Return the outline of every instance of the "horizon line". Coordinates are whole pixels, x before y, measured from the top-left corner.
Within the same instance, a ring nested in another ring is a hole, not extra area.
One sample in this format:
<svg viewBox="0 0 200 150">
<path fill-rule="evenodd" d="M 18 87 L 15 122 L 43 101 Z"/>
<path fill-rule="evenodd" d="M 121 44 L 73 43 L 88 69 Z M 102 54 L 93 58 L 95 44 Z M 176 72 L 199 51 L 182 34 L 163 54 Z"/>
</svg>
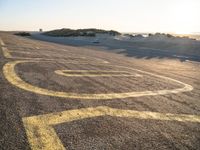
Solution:
<svg viewBox="0 0 200 150">
<path fill-rule="evenodd" d="M 122 33 L 141 33 L 139 34 L 143 33 L 145 34 L 152 33 L 159 33 L 172 34 L 183 35 L 196 34 L 200 34 L 200 31 L 188 33 L 180 33 L 172 32 L 168 31 L 170 32 L 155 31 L 146 31 L 148 32 L 142 31 L 122 31 L 111 29 L 94 28 L 54 28 L 56 29 L 44 30 L 43 31 L 43 32 L 55 30 L 64 29 L 71 29 L 75 30 L 82 29 L 96 29 L 105 30 L 109 31 L 112 30 Z M 1 30 L 0 28 L 0 32 L 24 32 L 22 31 L 27 32 L 38 32 L 40 31 L 38 30 L 43 28 L 41 28 L 40 28 L 37 30 L 23 30 L 19 29 L 15 30 Z"/>
</svg>

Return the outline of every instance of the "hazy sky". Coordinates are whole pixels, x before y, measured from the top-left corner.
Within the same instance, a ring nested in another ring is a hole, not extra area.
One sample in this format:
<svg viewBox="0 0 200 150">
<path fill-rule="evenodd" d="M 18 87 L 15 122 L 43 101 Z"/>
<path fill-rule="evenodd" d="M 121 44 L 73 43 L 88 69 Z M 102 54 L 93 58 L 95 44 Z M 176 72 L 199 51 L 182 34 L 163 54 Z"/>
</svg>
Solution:
<svg viewBox="0 0 200 150">
<path fill-rule="evenodd" d="M 91 28 L 112 29 L 124 32 L 174 32 L 179 33 L 200 32 L 200 0 L 0 0 L 0 30 L 38 30 L 39 28 L 43 28 L 43 30 L 47 30 L 59 28 Z"/>
</svg>

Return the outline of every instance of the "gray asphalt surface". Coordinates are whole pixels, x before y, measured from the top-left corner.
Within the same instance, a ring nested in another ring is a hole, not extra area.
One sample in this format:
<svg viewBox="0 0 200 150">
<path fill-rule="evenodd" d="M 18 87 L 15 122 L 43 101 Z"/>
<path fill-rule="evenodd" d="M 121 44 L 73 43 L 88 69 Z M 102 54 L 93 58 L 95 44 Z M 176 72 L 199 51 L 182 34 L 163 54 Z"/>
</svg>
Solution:
<svg viewBox="0 0 200 150">
<path fill-rule="evenodd" d="M 182 40 L 178 39 L 174 40 L 168 39 L 168 41 L 158 40 L 151 40 L 153 41 L 145 40 L 133 40 L 132 38 L 132 41 L 121 40 L 115 39 L 117 38 L 103 36 L 103 38 L 101 35 L 96 37 L 56 37 L 46 36 L 42 34 L 37 32 L 33 32 L 31 36 L 32 39 L 35 39 L 44 41 L 57 43 L 61 44 L 74 46 L 79 47 L 86 47 L 92 49 L 99 49 L 117 53 L 122 54 L 123 54 L 129 57 L 142 58 L 150 59 L 153 58 L 159 58 L 178 59 L 182 61 L 190 60 L 193 61 L 199 61 L 200 63 L 200 50 L 199 52 L 200 45 L 200 41 L 198 40 L 194 40 L 186 39 Z M 98 43 L 92 43 L 96 40 L 100 42 Z"/>
<path fill-rule="evenodd" d="M 4 150 L 13 149 L 44 149 L 45 140 L 47 144 L 49 139 L 44 136 L 45 131 L 40 131 L 40 127 L 46 122 L 39 122 L 38 128 L 28 131 L 28 126 L 22 119 L 40 115 L 45 116 L 49 114 L 53 115 L 60 113 L 53 121 L 62 116 L 71 118 L 76 116 L 70 110 L 81 110 L 85 108 L 108 107 L 120 110 L 131 110 L 139 112 L 136 117 L 118 117 L 110 115 L 106 115 L 85 118 L 81 119 L 82 112 L 77 113 L 78 119 L 67 121 L 59 121 L 51 127 L 55 132 L 56 136 L 55 140 L 59 139 L 64 148 L 70 150 L 91 150 L 96 149 L 100 150 L 107 149 L 119 150 L 148 149 L 200 149 L 200 123 L 196 121 L 179 121 L 171 119 L 163 119 L 162 115 L 158 115 L 157 119 L 152 119 L 148 115 L 142 118 L 141 112 L 155 112 L 161 114 L 193 115 L 198 119 L 200 115 L 200 63 L 196 62 L 183 62 L 178 59 L 160 58 L 154 58 L 150 59 L 142 58 L 128 57 L 122 54 L 118 54 L 81 47 L 76 47 L 34 40 L 16 36 L 6 33 L 1 32 L 0 37 L 5 44 L 0 47 L 0 54 L 0 149 Z M 194 90 L 175 93 L 169 93 L 160 95 L 158 91 L 156 95 L 131 96 L 116 98 L 102 98 L 95 95 L 96 94 L 124 93 L 150 91 L 171 90 L 182 88 L 182 85 L 171 80 L 167 80 L 148 74 L 149 73 L 168 77 L 192 86 Z M 5 65 L 20 60 L 25 62 L 17 64 L 14 69 L 17 76 L 24 81 L 15 83 L 15 76 L 10 72 L 6 72 Z M 38 87 L 50 91 L 55 91 L 80 94 L 82 96 L 74 97 L 60 96 L 56 93 L 49 95 L 37 89 Z M 89 70 L 96 71 L 97 76 L 92 76 L 85 74 L 79 70 Z M 72 70 L 72 72 L 65 75 L 56 74 L 55 70 Z M 5 46 L 11 57 L 5 57 Z M 34 136 L 38 138 L 36 143 L 32 142 Z M 23 82 L 32 86 L 26 86 L 23 90 Z M 70 111 L 68 116 L 61 112 Z M 82 95 L 93 94 L 87 98 Z M 100 112 L 105 113 L 103 108 Z M 56 145 L 53 141 L 52 147 Z M 139 71 L 138 70 L 146 71 L 147 73 Z M 51 120 L 47 117 L 46 121 Z M 101 74 L 103 69 L 104 75 Z M 30 132 L 33 136 L 31 139 Z M 92 114 L 96 114 L 95 110 Z M 73 72 L 74 70 L 80 72 Z"/>
</svg>

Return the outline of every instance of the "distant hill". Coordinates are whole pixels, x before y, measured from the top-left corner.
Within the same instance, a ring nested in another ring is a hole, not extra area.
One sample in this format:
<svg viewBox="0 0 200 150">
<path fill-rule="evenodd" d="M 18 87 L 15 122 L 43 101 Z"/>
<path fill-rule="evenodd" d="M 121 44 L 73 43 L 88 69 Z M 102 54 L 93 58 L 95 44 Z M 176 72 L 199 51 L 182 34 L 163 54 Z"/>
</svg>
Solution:
<svg viewBox="0 0 200 150">
<path fill-rule="evenodd" d="M 109 30 L 93 29 L 94 28 L 88 29 L 78 29 L 76 30 L 64 28 L 63 29 L 59 29 L 45 32 L 43 34 L 45 35 L 59 37 L 63 37 L 78 36 L 96 36 L 96 34 L 107 34 L 115 36 L 115 35 L 119 35 L 122 34 L 116 31 L 112 30 L 107 31 Z"/>
</svg>

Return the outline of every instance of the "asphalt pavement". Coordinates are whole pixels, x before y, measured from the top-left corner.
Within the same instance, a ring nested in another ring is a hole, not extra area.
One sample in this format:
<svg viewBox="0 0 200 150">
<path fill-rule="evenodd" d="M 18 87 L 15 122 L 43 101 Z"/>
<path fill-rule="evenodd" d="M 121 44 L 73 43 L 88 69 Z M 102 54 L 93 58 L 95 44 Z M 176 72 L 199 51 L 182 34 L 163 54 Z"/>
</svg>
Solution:
<svg viewBox="0 0 200 150">
<path fill-rule="evenodd" d="M 33 149 L 45 149 L 49 150 L 54 149 L 81 150 L 123 150 L 146 149 L 200 149 L 200 63 L 192 61 L 181 61 L 178 59 L 165 57 L 148 59 L 144 58 L 129 57 L 125 55 L 91 49 L 83 47 L 76 47 L 35 40 L 12 35 L 11 33 L 0 32 L 0 139 L 0 149 L 4 150 Z"/>
</svg>

